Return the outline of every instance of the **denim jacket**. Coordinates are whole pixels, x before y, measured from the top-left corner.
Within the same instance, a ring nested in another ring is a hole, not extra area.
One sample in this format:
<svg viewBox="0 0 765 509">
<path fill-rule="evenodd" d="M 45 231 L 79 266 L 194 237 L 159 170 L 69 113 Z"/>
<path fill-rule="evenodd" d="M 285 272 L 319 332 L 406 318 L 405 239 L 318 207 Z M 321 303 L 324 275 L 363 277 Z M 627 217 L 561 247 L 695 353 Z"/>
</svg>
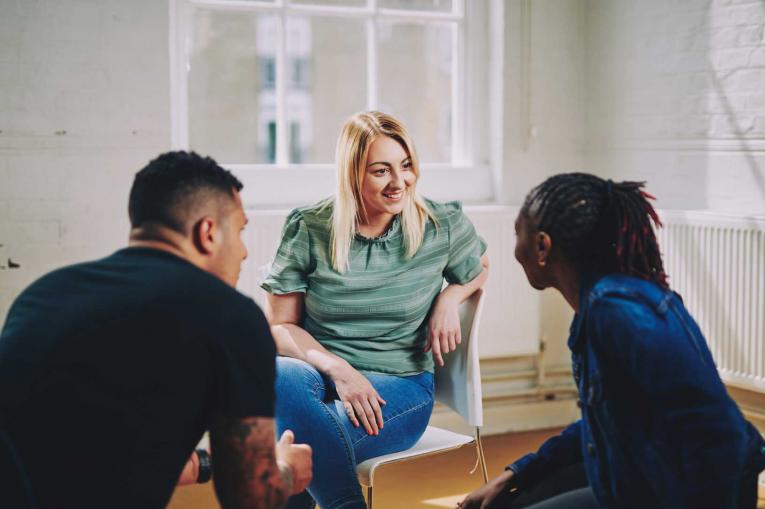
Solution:
<svg viewBox="0 0 765 509">
<path fill-rule="evenodd" d="M 601 508 L 732 509 L 737 506 L 743 478 L 751 478 L 765 468 L 765 443 L 755 428 L 745 420 L 723 385 L 704 337 L 677 294 L 652 283 L 622 274 L 604 276 L 593 285 L 583 285 L 579 311 L 572 322 L 569 340 L 582 415 L 579 420 L 543 444 L 537 453 L 528 454 L 509 466 L 520 488 L 533 484 L 557 468 L 583 461 L 589 483 Z"/>
</svg>

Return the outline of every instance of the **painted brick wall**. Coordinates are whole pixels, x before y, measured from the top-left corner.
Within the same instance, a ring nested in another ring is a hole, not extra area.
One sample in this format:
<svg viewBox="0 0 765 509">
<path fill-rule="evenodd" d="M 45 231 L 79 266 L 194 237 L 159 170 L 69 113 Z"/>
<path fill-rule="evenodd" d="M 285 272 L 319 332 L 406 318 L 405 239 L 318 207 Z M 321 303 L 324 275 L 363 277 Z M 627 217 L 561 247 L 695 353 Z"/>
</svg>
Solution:
<svg viewBox="0 0 765 509">
<path fill-rule="evenodd" d="M 677 209 L 706 209 L 740 215 L 765 215 L 765 2 L 759 0 L 648 0 L 637 2 L 622 0 L 589 0 L 588 5 L 587 38 L 588 56 L 588 166 L 600 173 L 620 178 L 646 179 L 659 198 L 659 207 Z"/>
<path fill-rule="evenodd" d="M 522 0 L 506 2 L 505 190 L 505 203 L 518 204 L 530 187 L 553 172 L 583 168 L 616 178 L 647 179 L 664 208 L 709 209 L 743 215 L 765 214 L 765 133 L 763 127 L 765 116 L 765 4 L 760 0 L 578 0 L 532 0 L 527 25 L 522 24 Z M 124 244 L 127 232 L 126 201 L 131 175 L 153 156 L 169 147 L 168 10 L 166 1 L 0 0 L 0 299 L 0 323 L 14 297 L 25 285 L 54 267 L 106 254 Z M 564 333 L 566 316 L 554 295 L 543 295 L 543 327 L 552 338 Z"/>
<path fill-rule="evenodd" d="M 40 275 L 56 267 L 105 255 L 125 244 L 128 230 L 126 210 L 127 194 L 133 174 L 152 157 L 169 147 L 168 61 L 167 52 L 167 3 L 153 0 L 123 1 L 0 0 L 0 324 L 17 293 Z"/>
<path fill-rule="evenodd" d="M 127 193 L 133 173 L 152 157 L 170 147 L 169 116 L 168 5 L 166 0 L 99 1 L 77 0 L 0 0 L 0 324 L 4 321 L 10 303 L 23 288 L 45 272 L 67 264 L 102 256 L 125 245 L 128 227 L 126 213 Z M 508 122 L 506 164 L 510 169 L 508 193 L 517 198 L 551 169 L 562 167 L 582 167 L 584 133 L 574 131 L 583 120 L 584 0 L 568 2 L 562 10 L 557 0 L 535 0 L 533 44 L 540 46 L 532 72 L 535 89 L 533 115 L 541 133 L 530 152 L 518 148 L 522 140 L 515 122 Z M 508 38 L 507 75 L 509 79 L 506 115 L 512 120 L 524 98 L 517 93 L 516 40 Z M 516 33 L 518 0 L 510 1 L 506 12 L 508 37 Z M 539 320 L 562 331 L 566 324 L 553 318 Z M 576 94 L 571 94 L 571 82 L 578 82 Z M 9 260 L 19 267 L 9 268 Z"/>
</svg>

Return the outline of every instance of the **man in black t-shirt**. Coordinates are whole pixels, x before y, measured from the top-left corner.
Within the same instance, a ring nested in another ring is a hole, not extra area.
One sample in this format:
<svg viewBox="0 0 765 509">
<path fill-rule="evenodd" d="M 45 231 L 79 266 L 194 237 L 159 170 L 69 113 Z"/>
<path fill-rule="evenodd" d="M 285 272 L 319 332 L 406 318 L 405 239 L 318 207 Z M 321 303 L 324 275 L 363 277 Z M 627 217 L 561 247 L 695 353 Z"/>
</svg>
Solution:
<svg viewBox="0 0 765 509">
<path fill-rule="evenodd" d="M 132 226 L 129 247 L 97 261 L 67 267 L 45 275 L 23 291 L 12 305 L 0 338 L 0 507 L 75 508 L 103 507 L 164 508 L 192 451 L 204 432 L 210 430 L 215 489 L 223 507 L 282 507 L 290 494 L 303 491 L 311 476 L 310 447 L 293 444 L 290 431 L 275 446 L 273 417 L 274 403 L 275 348 L 266 320 L 254 301 L 233 289 L 247 251 L 239 235 L 247 222 L 238 193 L 242 183 L 212 160 L 182 151 L 160 155 L 137 174 L 130 195 L 129 212 Z M 192 471 L 200 464 L 193 456 Z"/>
</svg>

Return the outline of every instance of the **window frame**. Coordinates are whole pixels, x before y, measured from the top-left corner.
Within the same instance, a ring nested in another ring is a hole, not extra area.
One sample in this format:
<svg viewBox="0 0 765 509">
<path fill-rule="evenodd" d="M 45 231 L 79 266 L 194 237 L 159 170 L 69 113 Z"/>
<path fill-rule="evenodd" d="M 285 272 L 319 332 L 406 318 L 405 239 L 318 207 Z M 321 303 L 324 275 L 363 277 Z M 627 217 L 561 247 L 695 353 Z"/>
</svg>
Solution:
<svg viewBox="0 0 765 509">
<path fill-rule="evenodd" d="M 354 7 L 323 5 L 292 4 L 289 0 L 169 0 L 169 31 L 171 147 L 177 150 L 189 150 L 188 68 L 194 9 L 201 8 L 271 13 L 280 15 L 276 62 L 276 164 L 223 164 L 246 184 L 242 194 L 246 208 L 269 208 L 310 203 L 334 193 L 335 164 L 289 164 L 289 142 L 286 109 L 287 63 L 286 52 L 286 24 L 288 16 L 298 14 L 314 16 L 351 17 L 365 19 L 367 31 L 367 109 L 373 109 L 378 105 L 377 54 L 377 21 L 426 22 L 449 22 L 457 24 L 452 39 L 452 82 L 451 163 L 421 163 L 422 179 L 417 191 L 437 200 L 458 199 L 472 203 L 495 202 L 501 189 L 502 143 L 502 108 L 489 108 L 489 103 L 502 104 L 503 71 L 502 58 L 504 11 L 502 0 L 475 1 L 452 0 L 452 12 L 408 11 L 378 8 L 378 0 L 366 0 L 366 6 Z"/>
</svg>

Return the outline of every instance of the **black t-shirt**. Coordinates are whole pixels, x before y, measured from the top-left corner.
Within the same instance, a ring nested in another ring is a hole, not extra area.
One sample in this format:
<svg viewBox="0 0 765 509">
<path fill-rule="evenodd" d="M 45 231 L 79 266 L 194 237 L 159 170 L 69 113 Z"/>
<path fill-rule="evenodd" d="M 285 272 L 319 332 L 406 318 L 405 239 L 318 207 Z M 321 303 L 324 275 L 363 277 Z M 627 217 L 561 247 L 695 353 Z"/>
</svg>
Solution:
<svg viewBox="0 0 765 509">
<path fill-rule="evenodd" d="M 127 248 L 101 260 L 60 269 L 41 278 L 25 290 L 12 305 L 0 338 L 0 429 L 12 446 L 0 442 L 0 456 L 11 447 L 25 470 L 39 507 L 120 507 L 143 508 L 165 507 L 183 466 L 214 417 L 274 416 L 275 347 L 265 318 L 255 303 L 212 275 L 171 254 L 154 249 Z M 0 480 L 0 498 L 6 481 Z"/>
</svg>

